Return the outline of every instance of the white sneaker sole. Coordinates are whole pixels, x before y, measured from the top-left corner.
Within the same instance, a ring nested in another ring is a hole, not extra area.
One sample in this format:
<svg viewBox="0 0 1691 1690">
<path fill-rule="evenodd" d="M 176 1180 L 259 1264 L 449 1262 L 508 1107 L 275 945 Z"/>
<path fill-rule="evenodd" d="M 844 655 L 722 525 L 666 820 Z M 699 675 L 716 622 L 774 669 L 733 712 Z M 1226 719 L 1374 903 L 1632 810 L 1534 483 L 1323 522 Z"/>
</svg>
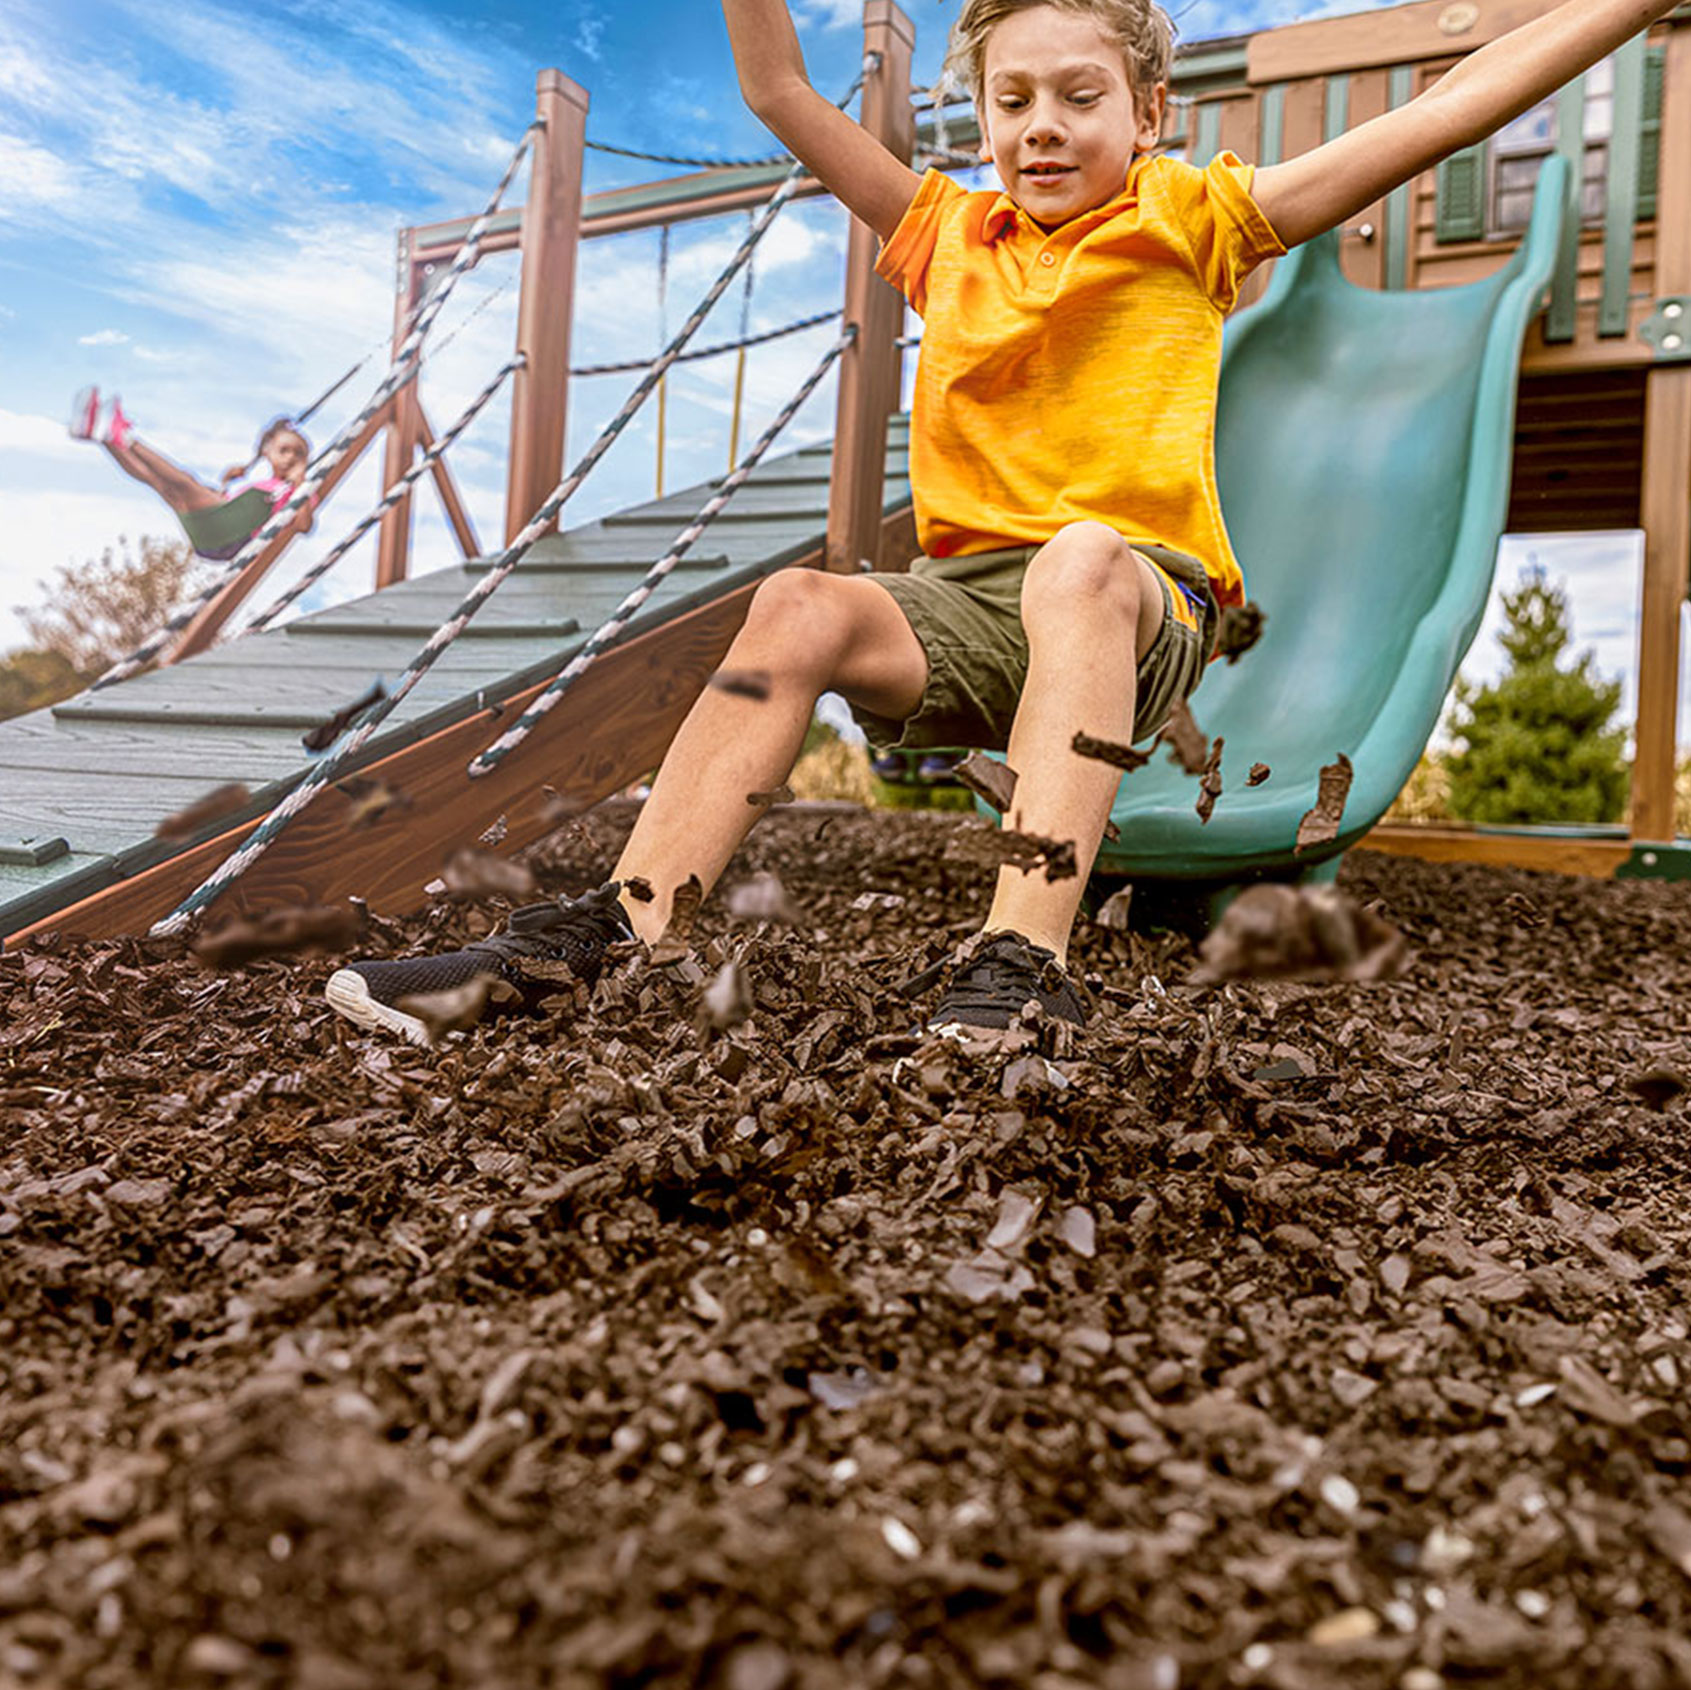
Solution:
<svg viewBox="0 0 1691 1690">
<path fill-rule="evenodd" d="M 73 401 L 72 418 L 68 431 L 72 439 L 89 440 L 94 438 L 98 422 L 99 402 L 97 390 L 93 388 L 85 388 L 78 393 Z"/>
<path fill-rule="evenodd" d="M 394 1033 L 415 1044 L 427 1047 L 432 1043 L 428 1030 L 420 1020 L 397 1009 L 383 1004 L 371 996 L 366 978 L 350 969 L 341 969 L 331 976 L 325 987 L 325 997 L 335 1011 L 362 1028 Z"/>
</svg>

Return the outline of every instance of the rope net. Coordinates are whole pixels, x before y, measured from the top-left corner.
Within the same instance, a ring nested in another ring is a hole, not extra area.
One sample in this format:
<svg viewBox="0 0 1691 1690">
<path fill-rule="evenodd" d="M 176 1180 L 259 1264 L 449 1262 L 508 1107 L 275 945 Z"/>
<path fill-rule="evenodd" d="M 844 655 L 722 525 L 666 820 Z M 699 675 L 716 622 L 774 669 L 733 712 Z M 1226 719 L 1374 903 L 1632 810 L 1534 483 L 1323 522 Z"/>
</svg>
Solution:
<svg viewBox="0 0 1691 1690">
<path fill-rule="evenodd" d="M 92 684 L 97 691 L 138 673 L 170 645 L 233 580 L 295 521 L 368 424 L 405 384 L 415 379 L 420 368 L 420 354 L 428 334 L 457 281 L 474 262 L 481 239 L 541 125 L 538 120 L 527 127 L 486 208 L 475 221 L 445 275 L 414 316 L 409 331 L 373 395 L 318 458 L 285 504 L 274 512 L 195 600 L 177 611 L 164 626 Z"/>
<path fill-rule="evenodd" d="M 589 150 L 646 162 L 661 163 L 706 170 L 719 169 L 757 169 L 791 164 L 793 160 L 791 153 L 777 153 L 763 156 L 733 159 L 709 158 L 645 151 L 587 139 L 584 144 Z"/>
<path fill-rule="evenodd" d="M 805 177 L 804 165 L 795 162 L 772 195 L 730 261 L 574 469 L 567 474 L 461 603 L 413 658 L 388 695 L 347 732 L 262 821 L 247 840 L 173 910 L 150 929 L 155 937 L 178 934 L 261 857 L 294 817 L 303 812 L 394 711 L 508 577 L 624 431 L 705 320 Z M 870 54 L 838 105 L 847 105 L 880 62 L 879 54 Z"/>
<path fill-rule="evenodd" d="M 512 374 L 526 363 L 526 357 L 520 354 L 506 362 L 453 423 L 329 552 L 246 626 L 244 633 L 263 631 L 322 578 L 391 509 L 406 497 L 411 487 L 439 460 L 449 446 L 461 436 Z"/>
<path fill-rule="evenodd" d="M 858 333 L 856 325 L 847 326 L 735 469 L 673 541 L 670 548 L 514 724 L 468 765 L 467 773 L 474 779 L 491 772 L 524 742 L 540 722 L 560 703 L 574 682 L 602 652 L 617 643 L 628 624 L 744 484 L 754 468 Z"/>
<path fill-rule="evenodd" d="M 681 354 L 674 362 L 683 363 L 707 360 L 720 355 L 761 345 L 817 327 L 841 316 L 837 307 L 801 318 L 780 327 L 718 343 Z M 579 378 L 618 374 L 631 374 L 649 367 L 650 360 L 641 359 L 622 362 L 572 368 L 571 375 Z"/>
</svg>

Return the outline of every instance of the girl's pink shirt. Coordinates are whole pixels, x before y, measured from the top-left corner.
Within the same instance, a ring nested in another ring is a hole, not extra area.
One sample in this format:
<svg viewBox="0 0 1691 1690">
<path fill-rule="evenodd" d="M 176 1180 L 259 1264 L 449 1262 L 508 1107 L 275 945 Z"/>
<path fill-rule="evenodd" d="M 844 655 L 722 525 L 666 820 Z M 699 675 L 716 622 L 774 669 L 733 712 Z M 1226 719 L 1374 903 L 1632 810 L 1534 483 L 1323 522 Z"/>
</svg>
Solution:
<svg viewBox="0 0 1691 1690">
<path fill-rule="evenodd" d="M 261 479 L 254 479 L 249 485 L 269 494 L 272 502 L 272 513 L 280 509 L 295 492 L 296 485 L 272 475 Z M 318 500 L 313 496 L 306 501 L 306 513 L 314 515 Z"/>
</svg>

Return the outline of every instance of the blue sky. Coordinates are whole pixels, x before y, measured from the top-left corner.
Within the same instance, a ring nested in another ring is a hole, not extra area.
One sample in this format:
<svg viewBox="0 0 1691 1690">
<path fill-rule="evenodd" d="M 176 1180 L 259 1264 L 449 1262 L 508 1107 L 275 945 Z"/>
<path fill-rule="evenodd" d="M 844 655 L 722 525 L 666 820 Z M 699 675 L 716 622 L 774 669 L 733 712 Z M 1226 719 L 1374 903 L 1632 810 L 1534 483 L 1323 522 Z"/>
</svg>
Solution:
<svg viewBox="0 0 1691 1690">
<path fill-rule="evenodd" d="M 71 392 L 88 381 L 121 394 L 145 438 L 204 477 L 243 457 L 264 418 L 299 405 L 384 340 L 391 320 L 394 231 L 479 209 L 532 111 L 535 71 L 554 65 L 590 90 L 589 136 L 611 143 L 714 156 L 767 151 L 771 140 L 741 104 L 715 0 L 278 1 L 262 11 L 206 0 L 10 0 L 0 13 L 0 651 L 22 640 L 11 606 L 33 603 L 57 564 L 88 559 L 122 536 L 173 533 L 170 515 L 91 446 L 70 442 L 63 427 Z M 582 253 L 574 350 L 577 363 L 650 355 L 659 343 L 655 233 L 588 242 Z M 468 277 L 441 320 L 422 391 L 432 422 L 443 429 L 513 344 L 515 255 L 496 256 Z M 814 203 L 786 213 L 759 256 L 753 327 L 774 326 L 835 301 L 845 228 L 837 209 Z M 1537 548 L 1551 572 L 1573 586 L 1576 630 L 1610 673 L 1631 670 L 1637 570 L 1627 542 Z M 731 359 L 679 373 L 670 395 L 668 485 L 686 485 L 725 467 Z M 496 402 L 453 452 L 453 463 L 485 541 L 501 533 L 507 408 Z M 860 53 L 860 0 L 794 0 L 813 79 L 828 92 L 848 82 Z M 1180 0 L 1181 33 L 1195 40 L 1372 6 L 1356 0 Z M 565 517 L 581 521 L 651 494 L 654 420 L 648 415 L 612 453 Z M 736 220 L 686 226 L 675 234 L 668 321 L 673 325 L 719 268 L 744 226 Z M 751 355 L 747 428 L 767 421 L 828 341 L 821 329 Z M 572 388 L 570 450 L 577 454 L 627 391 L 624 378 L 601 378 Z M 917 79 L 932 80 L 959 0 L 904 0 L 918 27 Z M 326 545 L 376 499 L 374 452 L 331 504 L 319 534 Z M 417 499 L 414 570 L 443 566 L 457 557 L 430 492 Z M 588 191 L 668 172 L 590 154 Z M 331 597 L 366 591 L 372 567 L 368 541 L 331 577 Z M 833 401 L 826 387 L 799 417 L 794 442 L 827 434 Z M 700 340 L 725 339 L 738 328 L 738 293 L 722 305 Z M 380 373 L 371 362 L 342 397 L 349 409 Z M 1470 667 L 1483 672 L 1493 645 L 1483 633 Z M 293 549 L 295 570 L 320 554 L 310 543 Z"/>
</svg>

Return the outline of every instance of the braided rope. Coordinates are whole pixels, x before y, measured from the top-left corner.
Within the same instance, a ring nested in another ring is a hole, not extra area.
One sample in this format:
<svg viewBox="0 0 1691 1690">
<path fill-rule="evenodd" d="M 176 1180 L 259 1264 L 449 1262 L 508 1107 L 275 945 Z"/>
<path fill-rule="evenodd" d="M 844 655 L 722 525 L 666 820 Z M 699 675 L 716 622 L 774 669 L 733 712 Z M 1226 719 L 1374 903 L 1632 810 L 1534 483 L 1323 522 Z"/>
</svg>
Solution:
<svg viewBox="0 0 1691 1690">
<path fill-rule="evenodd" d="M 364 745 L 515 568 L 628 425 L 724 292 L 786 203 L 794 196 L 806 171 L 796 162 L 773 194 L 736 253 L 680 329 L 582 459 L 548 497 L 478 583 L 416 655 L 386 697 L 328 752 L 281 801 L 240 847 L 150 930 L 154 936 L 175 935 L 251 867 L 285 829 L 336 777 L 342 765 Z M 846 105 L 864 83 L 880 56 L 871 54 L 839 105 Z"/>
<path fill-rule="evenodd" d="M 760 157 L 729 159 L 696 157 L 644 151 L 591 140 L 587 140 L 584 145 L 591 150 L 647 162 L 670 164 L 697 169 L 750 169 L 792 164 L 793 160 L 791 153 L 781 153 Z"/>
<path fill-rule="evenodd" d="M 678 534 L 668 550 L 513 725 L 469 763 L 467 772 L 473 779 L 489 773 L 525 741 L 536 726 L 561 702 L 573 683 L 604 650 L 617 643 L 628 624 L 734 496 L 837 359 L 858 335 L 856 324 L 847 326 L 766 430 L 716 492 Z"/>
<path fill-rule="evenodd" d="M 954 149 L 933 146 L 918 149 L 917 156 L 919 160 L 950 169 L 970 169 L 983 167 L 984 162 L 979 155 L 962 152 Z"/>
<path fill-rule="evenodd" d="M 243 633 L 261 632 L 323 577 L 392 508 L 407 496 L 410 488 L 439 460 L 449 446 L 467 429 L 513 372 L 525 365 L 527 356 L 520 354 L 507 361 L 455 421 L 399 479 L 337 545 L 244 628 Z"/>
<path fill-rule="evenodd" d="M 803 318 L 781 327 L 687 352 L 676 358 L 675 363 L 702 361 L 730 352 L 760 345 L 816 327 L 840 316 L 838 307 Z M 574 368 L 571 372 L 572 377 L 580 378 L 613 374 L 630 374 L 648 367 L 650 360 L 633 360 L 626 362 Z"/>
<path fill-rule="evenodd" d="M 527 128 L 488 205 L 475 221 L 453 261 L 412 321 L 410 329 L 372 397 L 315 461 L 289 499 L 269 517 L 196 599 L 172 615 L 164 626 L 92 684 L 97 691 L 136 674 L 175 641 L 225 587 L 297 518 L 370 420 L 418 373 L 420 352 L 429 331 L 460 276 L 474 263 L 482 236 L 531 145 L 535 130 L 543 126 L 538 120 Z"/>
</svg>

